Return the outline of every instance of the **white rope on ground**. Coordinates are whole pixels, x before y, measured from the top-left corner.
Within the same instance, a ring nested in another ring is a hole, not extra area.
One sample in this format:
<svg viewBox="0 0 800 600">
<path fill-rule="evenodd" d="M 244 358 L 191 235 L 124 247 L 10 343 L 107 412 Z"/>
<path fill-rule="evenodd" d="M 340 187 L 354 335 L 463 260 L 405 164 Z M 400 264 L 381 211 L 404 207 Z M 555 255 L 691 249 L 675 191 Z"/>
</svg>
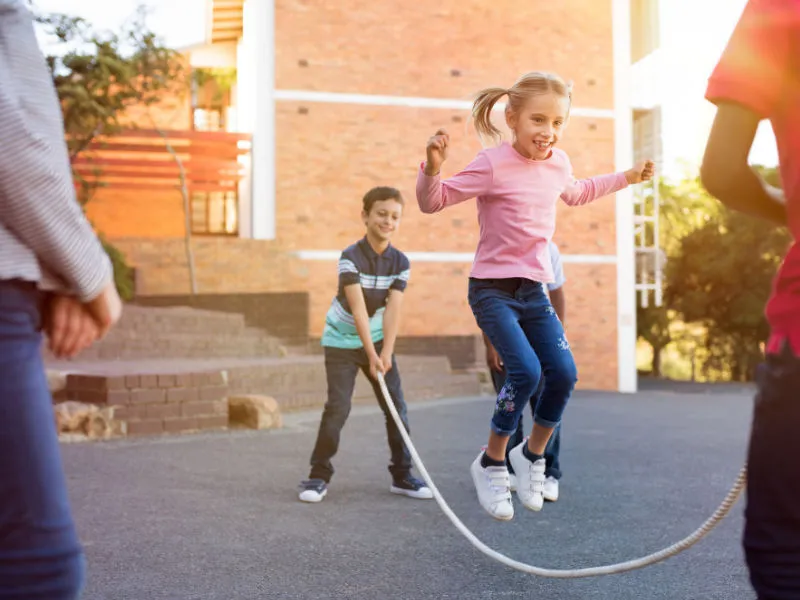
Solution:
<svg viewBox="0 0 800 600">
<path fill-rule="evenodd" d="M 601 566 L 575 569 L 551 569 L 538 567 L 520 562 L 494 550 L 485 544 L 471 532 L 455 514 L 441 495 L 418 454 L 398 414 L 382 374 L 378 372 L 378 381 L 388 408 L 402 436 L 416 467 L 430 489 L 437 503 L 456 528 L 471 542 L 474 547 L 487 556 L 514 569 L 534 575 L 552 578 L 582 578 L 621 573 L 645 567 L 662 561 L 676 555 L 692 546 L 707 535 L 728 513 L 739 497 L 746 483 L 747 465 L 743 466 L 733 486 L 715 512 L 693 533 L 676 543 L 664 549 L 646 556 L 620 563 Z"/>
</svg>

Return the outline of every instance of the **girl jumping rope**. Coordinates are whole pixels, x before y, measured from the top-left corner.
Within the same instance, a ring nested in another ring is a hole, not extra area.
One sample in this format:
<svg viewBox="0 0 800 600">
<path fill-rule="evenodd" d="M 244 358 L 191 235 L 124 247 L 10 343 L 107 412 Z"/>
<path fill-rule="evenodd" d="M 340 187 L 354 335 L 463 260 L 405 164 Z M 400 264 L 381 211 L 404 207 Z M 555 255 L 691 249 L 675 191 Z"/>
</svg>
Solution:
<svg viewBox="0 0 800 600">
<path fill-rule="evenodd" d="M 568 155 L 555 147 L 566 127 L 571 105 L 571 88 L 558 75 L 534 71 L 521 76 L 510 89 L 490 88 L 480 91 L 473 105 L 473 122 L 480 137 L 500 141 L 501 133 L 491 122 L 491 111 L 498 100 L 507 95 L 505 121 L 513 133 L 513 142 L 482 150 L 464 170 L 442 182 L 438 173 L 447 156 L 449 136 L 442 128 L 427 142 L 427 159 L 419 169 L 416 191 L 421 211 L 433 213 L 476 196 L 480 236 L 469 281 L 468 300 L 478 325 L 499 353 L 508 374 L 497 398 L 488 444 L 470 466 L 480 505 L 495 519 L 510 520 L 513 516 L 509 476 L 505 461 L 506 444 L 541 376 L 545 376 L 544 390 L 537 406 L 531 436 L 510 451 L 509 459 L 518 477 L 517 494 L 524 507 L 535 511 L 542 510 L 545 475 L 544 452 L 552 431 L 558 425 L 577 378 L 575 363 L 562 326 L 542 286 L 554 280 L 547 246 L 555 230 L 556 202 L 560 198 L 570 206 L 580 206 L 633 184 L 652 179 L 654 168 L 652 161 L 645 161 L 628 171 L 579 180 L 574 179 Z"/>
</svg>

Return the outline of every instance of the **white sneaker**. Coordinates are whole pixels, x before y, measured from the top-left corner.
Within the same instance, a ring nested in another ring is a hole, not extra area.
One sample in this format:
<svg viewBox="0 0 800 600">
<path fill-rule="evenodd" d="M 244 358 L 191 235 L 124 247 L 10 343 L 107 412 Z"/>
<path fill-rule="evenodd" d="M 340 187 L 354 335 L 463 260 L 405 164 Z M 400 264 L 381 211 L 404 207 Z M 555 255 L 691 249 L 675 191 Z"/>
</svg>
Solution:
<svg viewBox="0 0 800 600">
<path fill-rule="evenodd" d="M 321 479 L 309 479 L 301 482 L 300 487 L 299 500 L 303 502 L 312 503 L 318 503 L 323 500 L 327 493 L 327 485 L 325 481 Z"/>
<path fill-rule="evenodd" d="M 514 511 L 511 496 L 508 469 L 504 466 L 482 468 L 481 463 L 483 450 L 473 462 L 470 469 L 480 505 L 493 517 L 499 520 L 509 520 L 513 518 Z"/>
<path fill-rule="evenodd" d="M 544 458 L 532 462 L 525 457 L 522 452 L 523 445 L 528 441 L 524 441 L 509 452 L 509 459 L 517 476 L 517 496 L 525 507 L 534 511 L 540 511 L 544 503 L 543 491 L 545 479 L 546 462 Z"/>
<path fill-rule="evenodd" d="M 517 488 L 517 483 L 518 485 L 516 474 L 509 472 L 510 487 L 510 491 L 515 492 Z"/>
<path fill-rule="evenodd" d="M 544 483 L 543 490 L 543 497 L 545 501 L 554 502 L 558 501 L 559 493 L 559 480 L 551 476 L 547 476 Z"/>
</svg>

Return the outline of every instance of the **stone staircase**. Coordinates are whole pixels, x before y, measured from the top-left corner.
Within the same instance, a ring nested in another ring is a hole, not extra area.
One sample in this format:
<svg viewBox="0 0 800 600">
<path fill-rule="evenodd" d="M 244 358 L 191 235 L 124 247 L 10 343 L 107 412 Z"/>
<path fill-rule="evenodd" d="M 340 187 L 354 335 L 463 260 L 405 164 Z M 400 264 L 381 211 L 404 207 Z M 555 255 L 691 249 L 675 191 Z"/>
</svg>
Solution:
<svg viewBox="0 0 800 600">
<path fill-rule="evenodd" d="M 182 307 L 150 308 L 126 304 L 121 320 L 102 342 L 86 350 L 80 357 L 81 361 L 92 360 L 132 360 L 162 358 L 194 358 L 201 359 L 214 358 L 280 356 L 283 350 L 279 341 L 259 329 L 246 326 L 243 315 Z M 45 350 L 45 360 L 52 360 Z"/>
<path fill-rule="evenodd" d="M 273 397 L 282 411 L 320 409 L 325 404 L 327 387 L 323 355 L 302 350 L 295 354 L 261 330 L 246 327 L 242 315 L 186 308 L 151 308 L 127 306 L 123 318 L 107 338 L 73 361 L 58 361 L 44 351 L 44 358 L 49 370 L 67 376 L 66 388 L 57 396 L 57 400 L 70 400 L 106 406 L 117 405 L 117 414 L 126 416 L 126 432 L 146 434 L 221 427 L 220 407 L 211 403 L 226 397 L 252 394 Z M 401 356 L 397 356 L 406 402 L 412 402 L 445 397 L 481 395 L 484 390 L 480 375 L 474 372 L 453 372 L 447 356 Z M 374 392 L 366 377 L 358 375 L 353 401 L 357 404 L 375 402 Z"/>
</svg>

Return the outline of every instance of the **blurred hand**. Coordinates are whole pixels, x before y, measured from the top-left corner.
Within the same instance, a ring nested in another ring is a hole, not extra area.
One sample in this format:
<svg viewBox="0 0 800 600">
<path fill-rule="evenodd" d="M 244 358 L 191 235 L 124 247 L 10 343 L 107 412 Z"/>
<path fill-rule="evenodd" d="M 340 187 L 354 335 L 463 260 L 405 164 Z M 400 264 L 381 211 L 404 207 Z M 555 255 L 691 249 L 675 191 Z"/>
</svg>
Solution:
<svg viewBox="0 0 800 600">
<path fill-rule="evenodd" d="M 99 339 L 102 339 L 107 333 L 120 319 L 122 312 L 122 302 L 116 288 L 115 284 L 112 280 L 97 297 L 85 303 L 85 307 L 94 320 L 99 330 Z"/>
<path fill-rule="evenodd" d="M 504 366 L 499 354 L 496 350 L 491 344 L 486 344 L 486 362 L 488 367 L 492 370 L 496 372 L 501 372 L 504 370 Z"/>
<path fill-rule="evenodd" d="M 449 144 L 449 134 L 443 129 L 439 129 L 428 141 L 426 149 L 427 158 L 424 170 L 427 175 L 435 175 L 439 173 L 442 164 L 447 158 L 447 152 Z"/>
<path fill-rule="evenodd" d="M 95 320 L 84 304 L 72 296 L 58 295 L 52 295 L 45 306 L 44 322 L 44 330 L 48 340 L 48 346 L 53 355 L 59 358 L 72 358 L 93 344 L 100 336 L 100 330 Z"/>
</svg>

